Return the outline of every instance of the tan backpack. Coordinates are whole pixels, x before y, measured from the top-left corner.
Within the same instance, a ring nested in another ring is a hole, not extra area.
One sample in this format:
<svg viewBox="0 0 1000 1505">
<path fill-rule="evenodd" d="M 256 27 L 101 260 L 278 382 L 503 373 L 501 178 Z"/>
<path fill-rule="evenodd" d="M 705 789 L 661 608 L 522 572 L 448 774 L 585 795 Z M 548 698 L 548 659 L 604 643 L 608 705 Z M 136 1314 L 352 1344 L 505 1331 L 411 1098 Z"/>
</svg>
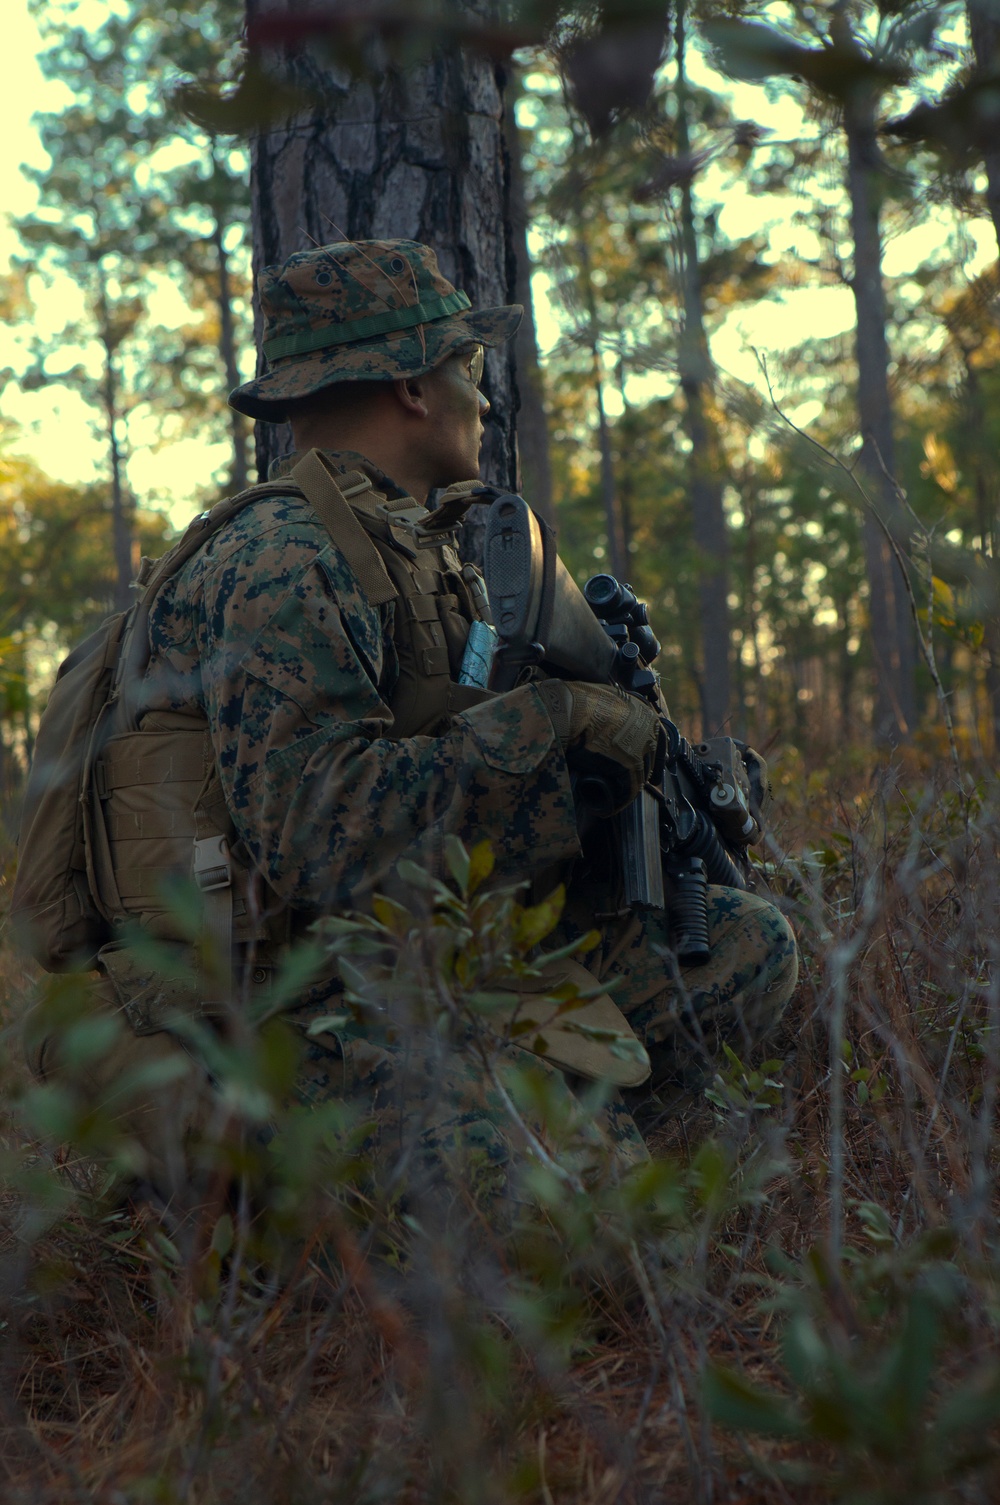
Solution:
<svg viewBox="0 0 1000 1505">
<path fill-rule="evenodd" d="M 143 592 L 128 610 L 111 616 L 64 660 L 41 718 L 21 816 L 18 863 L 10 909 L 10 922 L 19 941 L 45 969 L 56 972 L 93 965 L 98 951 L 110 938 L 110 926 L 92 887 L 93 862 L 86 838 L 85 809 L 94 763 L 121 697 L 127 660 L 145 646 L 145 628 L 156 593 L 218 529 L 256 498 L 290 490 L 287 482 L 280 488 L 271 483 L 255 487 L 224 501 L 193 521 L 178 542 L 158 561 L 143 560 L 138 583 Z"/>
</svg>

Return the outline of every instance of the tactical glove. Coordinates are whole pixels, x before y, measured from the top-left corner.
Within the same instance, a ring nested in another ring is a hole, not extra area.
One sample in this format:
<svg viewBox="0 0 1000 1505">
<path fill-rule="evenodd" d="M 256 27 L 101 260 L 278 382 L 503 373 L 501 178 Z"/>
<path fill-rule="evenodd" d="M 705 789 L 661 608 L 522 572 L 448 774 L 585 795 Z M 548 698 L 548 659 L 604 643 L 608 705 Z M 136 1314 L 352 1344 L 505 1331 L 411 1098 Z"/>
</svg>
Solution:
<svg viewBox="0 0 1000 1505">
<path fill-rule="evenodd" d="M 597 807 L 600 814 L 610 814 L 627 806 L 638 795 L 653 765 L 661 735 L 658 715 L 646 702 L 615 687 L 555 679 L 539 682 L 535 687 L 542 697 L 584 798 Z M 603 784 L 605 794 L 597 792 Z"/>
<path fill-rule="evenodd" d="M 735 742 L 746 774 L 750 810 L 758 825 L 760 834 L 754 837 L 753 841 L 760 841 L 766 828 L 767 820 L 772 801 L 772 786 L 769 779 L 766 761 L 760 753 L 743 742 Z"/>
</svg>

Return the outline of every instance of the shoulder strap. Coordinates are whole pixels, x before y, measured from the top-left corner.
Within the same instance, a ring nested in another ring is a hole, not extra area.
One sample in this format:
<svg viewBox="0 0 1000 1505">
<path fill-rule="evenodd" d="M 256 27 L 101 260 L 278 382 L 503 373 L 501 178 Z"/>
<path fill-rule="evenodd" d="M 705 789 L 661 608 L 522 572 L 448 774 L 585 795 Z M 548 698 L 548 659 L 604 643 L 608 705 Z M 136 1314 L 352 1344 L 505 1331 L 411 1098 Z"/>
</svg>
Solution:
<svg viewBox="0 0 1000 1505">
<path fill-rule="evenodd" d="M 395 598 L 397 591 L 375 546 L 354 513 L 324 455 L 316 449 L 312 449 L 292 468 L 291 475 L 353 571 L 372 606 L 379 606 Z"/>
</svg>

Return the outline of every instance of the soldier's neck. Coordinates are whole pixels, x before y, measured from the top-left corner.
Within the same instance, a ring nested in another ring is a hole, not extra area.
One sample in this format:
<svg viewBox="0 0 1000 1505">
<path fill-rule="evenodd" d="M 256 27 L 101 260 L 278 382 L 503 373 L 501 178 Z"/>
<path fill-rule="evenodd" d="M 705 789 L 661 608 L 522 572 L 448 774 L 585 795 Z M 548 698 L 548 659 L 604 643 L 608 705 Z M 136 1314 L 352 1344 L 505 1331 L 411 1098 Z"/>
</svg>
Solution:
<svg viewBox="0 0 1000 1505">
<path fill-rule="evenodd" d="M 423 472 L 409 436 L 399 433 L 391 422 L 378 424 L 352 422 L 349 428 L 337 421 L 336 415 L 317 415 L 301 422 L 293 422 L 293 436 L 296 450 L 302 452 L 315 448 L 331 451 L 352 451 L 362 456 L 394 482 L 402 490 L 420 504 L 424 504 L 435 481 Z"/>
</svg>

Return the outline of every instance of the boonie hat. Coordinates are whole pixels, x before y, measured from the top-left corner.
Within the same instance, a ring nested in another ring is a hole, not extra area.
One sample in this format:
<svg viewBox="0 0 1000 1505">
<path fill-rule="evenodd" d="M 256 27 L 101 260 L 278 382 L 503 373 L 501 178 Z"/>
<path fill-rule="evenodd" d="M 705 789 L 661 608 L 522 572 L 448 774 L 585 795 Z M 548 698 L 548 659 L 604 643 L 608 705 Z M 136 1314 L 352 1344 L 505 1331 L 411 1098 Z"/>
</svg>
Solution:
<svg viewBox="0 0 1000 1505">
<path fill-rule="evenodd" d="M 265 267 L 257 281 L 264 322 L 262 347 L 269 369 L 231 392 L 229 405 L 252 417 L 281 422 L 289 401 L 310 395 L 336 382 L 389 380 L 426 374 L 453 353 L 475 345 L 495 346 L 507 340 L 517 329 L 524 309 L 515 305 L 472 311 L 469 297 L 444 278 L 431 248 L 410 240 L 345 241 L 294 254 L 284 265 Z"/>
</svg>

